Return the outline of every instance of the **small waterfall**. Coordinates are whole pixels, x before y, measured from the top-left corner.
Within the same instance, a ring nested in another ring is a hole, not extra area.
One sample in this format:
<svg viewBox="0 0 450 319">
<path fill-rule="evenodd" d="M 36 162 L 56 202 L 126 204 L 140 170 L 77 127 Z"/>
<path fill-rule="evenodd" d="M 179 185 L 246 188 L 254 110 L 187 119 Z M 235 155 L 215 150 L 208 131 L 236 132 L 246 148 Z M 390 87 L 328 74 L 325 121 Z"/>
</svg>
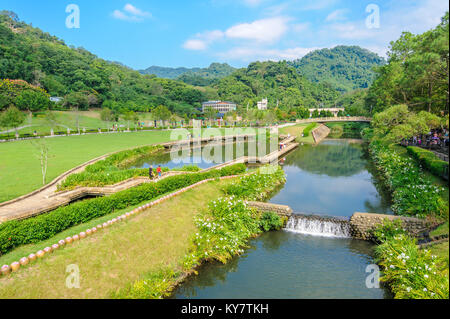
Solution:
<svg viewBox="0 0 450 319">
<path fill-rule="evenodd" d="M 289 219 L 285 228 L 285 230 L 299 233 L 317 236 L 331 237 L 344 238 L 351 238 L 351 229 L 348 220 L 341 219 L 330 217 L 326 217 L 310 215 L 301 215 L 293 214 Z"/>
</svg>

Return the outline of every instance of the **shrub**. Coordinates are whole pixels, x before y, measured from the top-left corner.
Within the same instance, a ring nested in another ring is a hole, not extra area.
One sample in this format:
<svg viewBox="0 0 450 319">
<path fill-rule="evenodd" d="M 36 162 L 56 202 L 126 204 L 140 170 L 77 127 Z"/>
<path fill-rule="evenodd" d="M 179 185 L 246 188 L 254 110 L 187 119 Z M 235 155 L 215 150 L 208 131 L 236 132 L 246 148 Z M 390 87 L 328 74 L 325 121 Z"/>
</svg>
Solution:
<svg viewBox="0 0 450 319">
<path fill-rule="evenodd" d="M 448 218 L 448 206 L 441 196 L 444 189 L 434 185 L 430 178 L 424 175 L 420 168 L 415 161 L 410 158 L 400 156 L 396 152 L 380 142 L 372 142 L 368 148 L 372 156 L 373 161 L 384 177 L 386 186 L 392 191 L 392 198 L 394 203 L 392 206 L 393 211 L 399 215 L 412 216 L 422 218 L 429 216 L 436 216 L 444 218 Z"/>
<path fill-rule="evenodd" d="M 448 175 L 449 169 L 449 163 L 441 160 L 432 152 L 418 147 L 409 146 L 407 149 L 408 153 L 417 160 L 427 169 L 436 176 L 440 177 Z"/>
<path fill-rule="evenodd" d="M 231 195 L 249 200 L 264 200 L 270 192 L 274 189 L 274 187 L 285 182 L 285 176 L 284 172 L 280 166 L 274 167 L 266 166 L 258 169 L 257 173 L 246 176 L 242 176 L 239 181 L 233 183 L 225 188 L 225 192 L 227 195 Z M 274 168 L 273 172 L 267 171 Z"/>
<path fill-rule="evenodd" d="M 262 230 L 266 232 L 274 230 L 280 230 L 284 225 L 284 221 L 278 214 L 271 212 L 266 212 L 261 216 L 260 221 L 260 226 Z"/>
<path fill-rule="evenodd" d="M 389 283 L 396 299 L 449 299 L 449 284 L 448 271 L 440 267 L 438 257 L 431 255 L 431 251 L 419 249 L 415 240 L 408 235 L 400 228 L 398 222 L 386 222 L 374 232 L 379 235 L 378 239 L 381 243 L 376 249 L 376 255 L 379 264 L 383 269 L 383 276 L 381 280 Z"/>
<path fill-rule="evenodd" d="M 308 137 L 310 133 L 317 125 L 317 123 L 312 123 L 308 125 L 303 131 L 304 137 Z"/>
<path fill-rule="evenodd" d="M 191 185 L 203 180 L 218 177 L 227 176 L 231 171 L 234 175 L 245 172 L 245 165 L 239 164 L 218 170 L 214 170 L 207 172 L 172 176 L 155 183 L 148 183 L 126 190 L 117 193 L 107 197 L 103 197 L 87 200 L 62 207 L 48 213 L 24 220 L 18 220 L 10 221 L 0 224 L 0 254 L 4 254 L 16 247 L 26 244 L 36 243 L 49 238 L 60 232 L 76 225 L 84 223 L 88 221 L 143 202 L 151 200 L 162 195 Z"/>
</svg>

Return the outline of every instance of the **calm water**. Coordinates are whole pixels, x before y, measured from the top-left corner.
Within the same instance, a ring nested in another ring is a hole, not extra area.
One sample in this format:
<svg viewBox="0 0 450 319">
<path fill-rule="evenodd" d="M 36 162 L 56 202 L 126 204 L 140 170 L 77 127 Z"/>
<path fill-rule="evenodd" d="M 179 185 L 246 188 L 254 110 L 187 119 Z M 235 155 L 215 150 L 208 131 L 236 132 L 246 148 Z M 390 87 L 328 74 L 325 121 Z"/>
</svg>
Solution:
<svg viewBox="0 0 450 319">
<path fill-rule="evenodd" d="M 271 198 L 270 203 L 289 205 L 295 212 L 334 216 L 350 216 L 356 212 L 368 212 L 386 214 L 391 214 L 389 199 L 376 188 L 376 184 L 372 175 L 369 171 L 371 167 L 364 155 L 362 145 L 357 143 L 350 143 L 344 140 L 336 140 L 330 141 L 326 140 L 317 146 L 302 146 L 287 156 L 283 166 L 287 177 L 287 183 Z"/>
<path fill-rule="evenodd" d="M 212 144 L 208 147 L 196 148 L 192 148 L 189 150 L 170 151 L 147 157 L 139 160 L 131 165 L 131 168 L 149 168 L 151 164 L 154 167 L 159 165 L 171 169 L 184 166 L 185 165 L 196 165 L 203 169 L 218 165 L 243 156 L 263 156 L 271 152 L 271 147 L 270 142 L 264 145 L 260 145 L 256 142 L 251 143 L 245 142 L 239 143 L 230 143 L 226 145 L 221 143 L 217 144 Z M 272 150 L 276 150 L 277 144 L 274 144 Z"/>
<path fill-rule="evenodd" d="M 391 297 L 385 289 L 368 289 L 365 285 L 367 265 L 374 263 L 372 256 L 372 243 L 350 239 L 342 239 L 305 235 L 283 230 L 264 234 L 260 237 L 250 241 L 250 246 L 243 255 L 235 258 L 225 265 L 218 263 L 210 263 L 201 267 L 198 276 L 193 276 L 174 291 L 172 298 L 270 298 L 292 299 L 311 298 L 317 299 L 334 298 L 344 299 L 349 298 L 377 299 Z M 319 146 L 302 146 L 287 156 L 284 162 L 284 168 L 287 175 L 287 183 L 275 193 L 270 202 L 289 205 L 297 212 L 316 213 L 335 216 L 351 216 L 355 211 L 367 212 L 390 213 L 389 200 L 378 190 L 371 174 L 371 167 L 366 159 L 361 144 L 342 141 L 325 141 Z"/>
</svg>

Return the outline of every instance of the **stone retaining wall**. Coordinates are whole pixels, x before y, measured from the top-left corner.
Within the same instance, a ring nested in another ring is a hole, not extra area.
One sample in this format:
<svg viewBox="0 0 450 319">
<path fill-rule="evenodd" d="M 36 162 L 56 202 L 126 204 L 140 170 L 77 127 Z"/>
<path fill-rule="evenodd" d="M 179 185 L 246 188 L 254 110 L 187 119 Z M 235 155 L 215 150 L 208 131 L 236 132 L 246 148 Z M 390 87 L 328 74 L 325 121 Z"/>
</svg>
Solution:
<svg viewBox="0 0 450 319">
<path fill-rule="evenodd" d="M 288 206 L 284 205 L 273 204 L 262 202 L 256 202 L 250 201 L 246 203 L 251 207 L 256 209 L 261 212 L 273 212 L 283 217 L 290 217 L 293 213 L 292 209 Z"/>
<path fill-rule="evenodd" d="M 393 220 L 400 219 L 402 220 L 404 229 L 413 235 L 422 230 L 430 226 L 428 222 L 424 220 L 415 218 L 407 217 L 403 217 L 391 215 L 387 215 L 366 213 L 355 213 L 350 219 L 351 230 L 352 232 L 352 237 L 357 239 L 368 240 L 374 239 L 370 232 L 373 229 L 378 225 L 382 224 L 385 219 Z"/>
<path fill-rule="evenodd" d="M 329 135 L 331 131 L 328 127 L 322 124 L 317 128 L 315 129 L 311 132 L 315 142 L 317 144 L 319 143 Z"/>
</svg>

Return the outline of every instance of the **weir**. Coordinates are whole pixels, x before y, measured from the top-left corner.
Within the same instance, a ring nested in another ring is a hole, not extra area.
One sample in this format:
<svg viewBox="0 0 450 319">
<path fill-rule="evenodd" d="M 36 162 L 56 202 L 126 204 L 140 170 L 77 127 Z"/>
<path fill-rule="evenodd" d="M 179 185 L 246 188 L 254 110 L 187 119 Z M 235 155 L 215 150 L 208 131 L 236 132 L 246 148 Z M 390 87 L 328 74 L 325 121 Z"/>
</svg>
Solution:
<svg viewBox="0 0 450 319">
<path fill-rule="evenodd" d="M 352 236 L 351 227 L 348 220 L 341 219 L 333 217 L 327 217 L 312 215 L 292 214 L 288 221 L 286 225 L 285 230 L 294 232 L 304 234 L 327 237 L 346 238 L 351 238 Z"/>
</svg>

